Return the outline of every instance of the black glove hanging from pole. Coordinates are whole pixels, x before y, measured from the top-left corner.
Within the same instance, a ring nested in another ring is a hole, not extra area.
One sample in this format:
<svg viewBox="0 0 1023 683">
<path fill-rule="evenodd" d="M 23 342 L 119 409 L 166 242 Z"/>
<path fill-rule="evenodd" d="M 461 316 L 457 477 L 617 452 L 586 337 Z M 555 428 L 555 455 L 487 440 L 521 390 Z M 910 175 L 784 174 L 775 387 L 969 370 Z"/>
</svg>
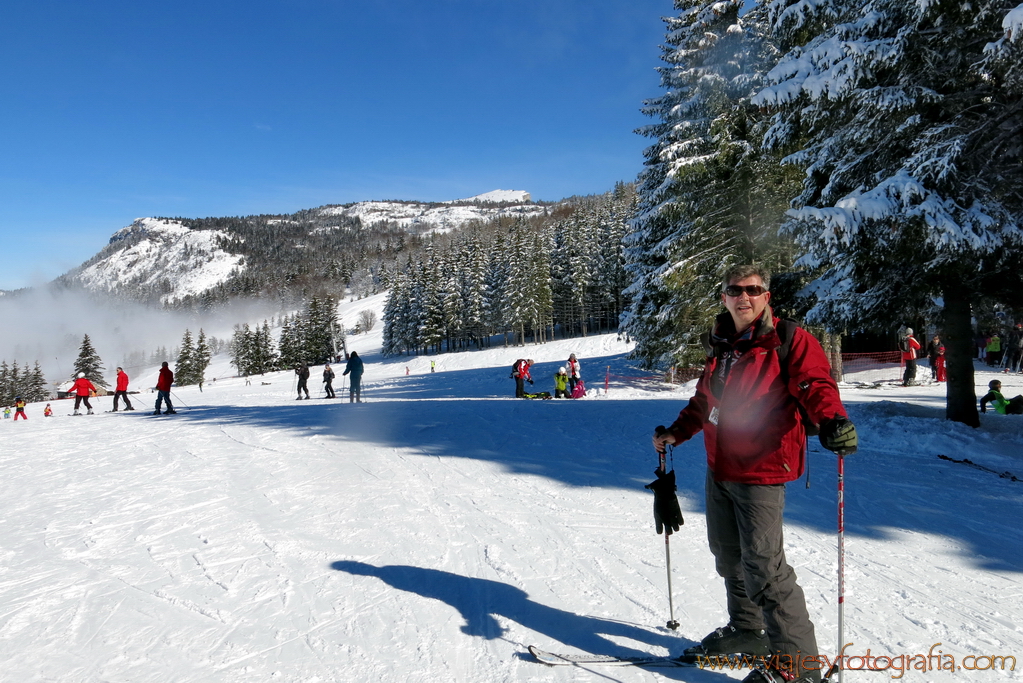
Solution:
<svg viewBox="0 0 1023 683">
<path fill-rule="evenodd" d="M 653 508 L 656 534 L 666 533 L 669 535 L 679 530 L 684 523 L 676 493 L 677 488 L 674 470 L 666 473 L 660 469 L 655 470 L 657 479 L 644 487 L 654 492 L 654 501 Z"/>
</svg>

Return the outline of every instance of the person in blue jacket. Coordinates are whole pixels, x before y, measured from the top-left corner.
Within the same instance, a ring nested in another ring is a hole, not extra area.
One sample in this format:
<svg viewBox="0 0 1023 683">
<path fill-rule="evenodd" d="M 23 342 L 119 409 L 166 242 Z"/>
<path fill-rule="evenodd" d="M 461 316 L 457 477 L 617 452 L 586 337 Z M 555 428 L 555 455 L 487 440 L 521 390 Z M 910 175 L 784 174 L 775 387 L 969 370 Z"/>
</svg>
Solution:
<svg viewBox="0 0 1023 683">
<path fill-rule="evenodd" d="M 356 352 L 352 351 L 348 360 L 343 375 L 350 375 L 350 402 L 361 402 L 360 391 L 361 393 L 361 380 L 364 370 L 363 362 Z"/>
</svg>

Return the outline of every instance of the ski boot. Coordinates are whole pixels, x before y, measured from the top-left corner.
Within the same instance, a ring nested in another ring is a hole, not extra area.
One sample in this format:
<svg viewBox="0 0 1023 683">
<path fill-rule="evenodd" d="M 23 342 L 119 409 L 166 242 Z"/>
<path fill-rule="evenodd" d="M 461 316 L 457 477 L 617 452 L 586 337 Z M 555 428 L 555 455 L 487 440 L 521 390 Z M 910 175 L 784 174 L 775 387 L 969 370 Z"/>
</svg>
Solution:
<svg viewBox="0 0 1023 683">
<path fill-rule="evenodd" d="M 779 670 L 772 667 L 759 666 L 752 669 L 748 675 L 743 679 L 742 683 L 821 683 L 821 672 L 816 670 L 812 671 L 808 670 L 804 670 L 800 676 L 792 673 Z"/>
<path fill-rule="evenodd" d="M 93 415 L 94 413 L 92 409 L 91 408 L 87 410 L 87 415 Z"/>
<path fill-rule="evenodd" d="M 76 409 L 77 410 L 74 410 L 72 414 L 73 416 L 77 416 L 81 415 L 80 411 Z"/>
<path fill-rule="evenodd" d="M 740 654 L 753 655 L 770 655 L 770 642 L 764 629 L 738 629 L 730 624 L 719 628 L 702 639 L 701 644 L 685 649 L 683 655 L 690 657 Z"/>
<path fill-rule="evenodd" d="M 167 410 L 163 413 L 166 415 L 177 414 L 177 411 L 173 410 Z"/>
<path fill-rule="evenodd" d="M 161 415 L 161 411 L 160 410 L 156 410 L 151 414 L 156 415 Z"/>
</svg>

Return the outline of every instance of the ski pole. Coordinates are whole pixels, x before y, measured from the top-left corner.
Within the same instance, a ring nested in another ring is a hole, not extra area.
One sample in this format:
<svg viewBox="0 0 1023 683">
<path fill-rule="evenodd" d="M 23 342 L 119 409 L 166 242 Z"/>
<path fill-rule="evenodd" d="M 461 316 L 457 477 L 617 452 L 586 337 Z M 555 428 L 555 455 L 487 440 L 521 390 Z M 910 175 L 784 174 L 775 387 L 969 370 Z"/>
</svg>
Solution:
<svg viewBox="0 0 1023 683">
<path fill-rule="evenodd" d="M 842 660 L 845 646 L 844 639 L 844 593 L 845 571 L 844 532 L 844 453 L 840 451 L 837 455 L 838 465 L 838 501 L 837 505 L 838 525 L 838 620 L 837 624 L 838 636 L 838 653 L 833 664 L 825 677 L 825 681 L 831 682 L 836 673 L 839 681 L 843 680 L 842 672 L 843 664 Z"/>
<path fill-rule="evenodd" d="M 666 529 L 664 534 L 668 596 L 669 602 L 669 620 L 666 624 L 667 628 L 675 630 L 680 626 L 674 617 L 672 579 L 670 549 L 670 543 L 671 529 Z M 661 473 L 666 473 L 666 449 L 658 450 L 659 464 L 659 469 Z M 659 434 L 667 431 L 663 426 L 659 426 L 655 429 L 655 433 Z"/>
<path fill-rule="evenodd" d="M 191 407 L 186 404 L 184 404 L 184 402 L 180 400 L 176 393 L 172 392 L 174 391 L 169 391 L 169 392 L 173 397 L 175 402 L 180 404 L 184 407 L 189 410 L 191 410 Z"/>
</svg>

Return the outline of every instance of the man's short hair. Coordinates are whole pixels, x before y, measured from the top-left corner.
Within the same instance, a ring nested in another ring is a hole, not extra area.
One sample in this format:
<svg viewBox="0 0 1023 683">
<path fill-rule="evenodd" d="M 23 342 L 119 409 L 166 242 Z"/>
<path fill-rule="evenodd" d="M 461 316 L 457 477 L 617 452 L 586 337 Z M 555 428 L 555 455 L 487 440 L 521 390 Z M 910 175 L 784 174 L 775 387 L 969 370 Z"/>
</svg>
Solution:
<svg viewBox="0 0 1023 683">
<path fill-rule="evenodd" d="M 740 264 L 730 267 L 725 273 L 722 282 L 722 291 L 730 284 L 755 275 L 760 277 L 766 290 L 770 290 L 770 285 L 771 273 L 766 267 L 749 264 Z"/>
</svg>

